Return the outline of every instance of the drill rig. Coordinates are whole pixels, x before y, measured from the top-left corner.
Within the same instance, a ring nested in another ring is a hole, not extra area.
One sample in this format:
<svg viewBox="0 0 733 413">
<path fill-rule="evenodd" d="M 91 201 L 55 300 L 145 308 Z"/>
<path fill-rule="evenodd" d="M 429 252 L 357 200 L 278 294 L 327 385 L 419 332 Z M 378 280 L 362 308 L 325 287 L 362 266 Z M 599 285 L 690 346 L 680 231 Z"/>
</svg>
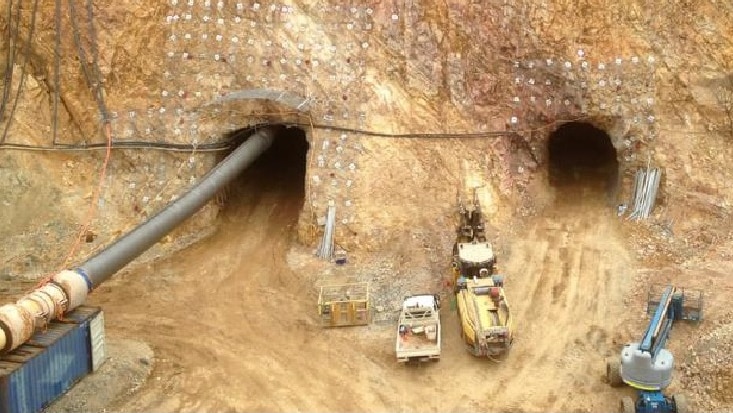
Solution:
<svg viewBox="0 0 733 413">
<path fill-rule="evenodd" d="M 620 409 L 622 413 L 688 413 L 686 398 L 680 393 L 669 398 L 663 394 L 663 390 L 671 384 L 674 361 L 672 353 L 664 348 L 674 322 L 678 320 L 686 320 L 698 322 L 702 319 L 702 292 L 667 286 L 659 292 L 652 290 L 649 294 L 646 312 L 652 316 L 640 342 L 625 345 L 621 351 L 620 360 L 614 359 L 607 362 L 606 370 L 608 382 L 613 386 L 619 386 L 625 383 L 639 391 L 636 402 L 628 396 L 622 398 Z"/>
<path fill-rule="evenodd" d="M 475 188 L 472 200 L 468 205 L 464 205 L 459 194 L 457 196 L 458 210 L 460 221 L 457 231 L 456 241 L 453 248 L 453 260 L 452 265 L 455 277 L 454 282 L 461 276 L 469 278 L 476 277 L 485 278 L 495 273 L 496 258 L 494 254 L 492 245 L 487 240 L 482 212 Z"/>
<path fill-rule="evenodd" d="M 456 241 L 454 245 L 452 266 L 454 273 L 456 304 L 461 330 L 461 336 L 465 343 L 469 352 L 475 356 L 493 357 L 503 354 L 510 349 L 513 340 L 512 333 L 512 319 L 509 306 L 503 288 L 504 283 L 502 275 L 496 274 L 496 259 L 492 246 L 487 240 L 482 213 L 475 189 L 470 205 L 465 206 L 458 196 L 458 210 L 460 218 Z"/>
</svg>

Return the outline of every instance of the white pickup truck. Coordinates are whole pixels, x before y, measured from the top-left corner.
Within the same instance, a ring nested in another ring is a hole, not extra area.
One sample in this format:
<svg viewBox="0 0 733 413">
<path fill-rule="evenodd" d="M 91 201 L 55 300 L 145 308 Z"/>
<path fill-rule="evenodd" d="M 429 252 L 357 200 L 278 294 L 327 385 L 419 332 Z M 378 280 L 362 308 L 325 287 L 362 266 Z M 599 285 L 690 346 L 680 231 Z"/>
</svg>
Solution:
<svg viewBox="0 0 733 413">
<path fill-rule="evenodd" d="M 441 326 L 439 310 L 440 306 L 440 297 L 436 294 L 420 294 L 405 297 L 400 314 L 397 332 L 396 349 L 397 362 L 422 361 L 439 361 L 441 354 Z"/>
</svg>

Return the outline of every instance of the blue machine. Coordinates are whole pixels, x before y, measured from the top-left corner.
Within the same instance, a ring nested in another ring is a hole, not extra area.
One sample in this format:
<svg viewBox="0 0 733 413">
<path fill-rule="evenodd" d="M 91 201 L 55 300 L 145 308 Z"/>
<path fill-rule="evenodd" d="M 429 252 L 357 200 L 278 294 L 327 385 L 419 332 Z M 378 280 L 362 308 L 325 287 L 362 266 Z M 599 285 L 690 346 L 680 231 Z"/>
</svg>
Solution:
<svg viewBox="0 0 733 413">
<path fill-rule="evenodd" d="M 643 336 L 641 342 L 628 344 L 622 348 L 620 360 L 610 360 L 607 364 L 607 379 L 612 386 L 619 386 L 625 383 L 638 390 L 639 394 L 635 403 L 628 395 L 621 400 L 621 412 L 626 413 L 688 413 L 685 395 L 679 394 L 669 397 L 665 396 L 663 390 L 671 384 L 674 367 L 674 356 L 665 346 L 674 322 L 678 320 L 686 320 L 698 322 L 702 319 L 702 292 L 666 286 L 661 289 L 654 288 L 650 291 L 647 304 L 647 313 L 651 314 L 651 319 Z"/>
</svg>

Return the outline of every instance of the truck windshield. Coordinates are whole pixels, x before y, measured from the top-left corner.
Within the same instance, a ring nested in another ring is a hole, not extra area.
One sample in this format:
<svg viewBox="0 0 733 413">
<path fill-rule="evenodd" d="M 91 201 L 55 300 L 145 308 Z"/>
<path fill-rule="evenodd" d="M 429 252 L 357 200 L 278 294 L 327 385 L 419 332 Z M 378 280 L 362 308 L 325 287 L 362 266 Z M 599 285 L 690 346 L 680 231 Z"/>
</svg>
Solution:
<svg viewBox="0 0 733 413">
<path fill-rule="evenodd" d="M 483 263 L 470 263 L 462 262 L 461 265 L 461 275 L 467 278 L 480 277 L 479 273 L 481 269 L 487 269 L 490 276 L 493 272 L 489 262 Z"/>
</svg>

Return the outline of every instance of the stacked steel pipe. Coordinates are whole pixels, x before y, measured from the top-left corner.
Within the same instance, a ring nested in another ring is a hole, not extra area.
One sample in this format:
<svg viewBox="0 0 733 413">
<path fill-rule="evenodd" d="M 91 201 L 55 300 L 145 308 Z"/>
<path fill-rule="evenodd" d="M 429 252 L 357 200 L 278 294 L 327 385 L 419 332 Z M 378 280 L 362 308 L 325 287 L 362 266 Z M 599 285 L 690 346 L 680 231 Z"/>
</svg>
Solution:
<svg viewBox="0 0 733 413">
<path fill-rule="evenodd" d="M 648 218 L 654 206 L 661 178 L 661 170 L 658 168 L 648 168 L 646 170 L 639 168 L 636 173 L 634 187 L 634 191 L 632 197 L 633 209 L 629 215 L 629 219 L 644 219 Z"/>
</svg>

